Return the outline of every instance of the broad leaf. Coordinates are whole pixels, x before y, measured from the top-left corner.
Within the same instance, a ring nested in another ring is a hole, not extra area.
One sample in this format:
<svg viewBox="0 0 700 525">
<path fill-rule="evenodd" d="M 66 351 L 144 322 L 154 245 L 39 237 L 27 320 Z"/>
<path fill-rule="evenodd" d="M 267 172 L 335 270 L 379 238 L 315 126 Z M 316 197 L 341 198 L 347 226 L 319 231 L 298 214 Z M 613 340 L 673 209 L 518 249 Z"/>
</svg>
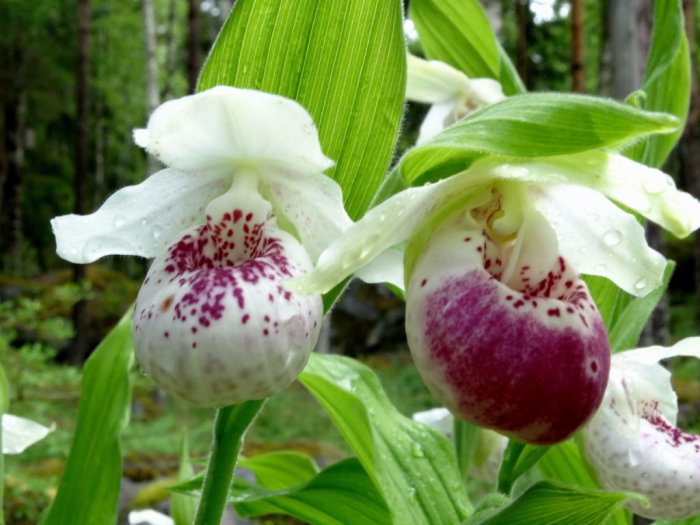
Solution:
<svg viewBox="0 0 700 525">
<path fill-rule="evenodd" d="M 682 0 L 654 0 L 654 24 L 651 44 L 642 88 L 646 95 L 643 105 L 646 110 L 666 112 L 677 116 L 681 125 L 675 133 L 650 137 L 625 153 L 632 158 L 652 167 L 658 167 L 662 165 L 681 134 L 688 110 L 690 99 L 691 76 L 690 59 L 684 25 Z"/>
<path fill-rule="evenodd" d="M 460 523 L 471 510 L 452 446 L 445 436 L 426 426 L 415 422 L 399 413 L 386 396 L 375 374 L 367 367 L 352 359 L 337 356 L 312 354 L 312 358 L 299 379 L 319 401 L 343 435 L 388 505 L 393 523 L 408 525 L 416 523 Z"/>
<path fill-rule="evenodd" d="M 600 148 L 613 149 L 648 134 L 675 131 L 679 122 L 671 115 L 642 111 L 625 104 L 606 99 L 573 94 L 537 93 L 515 96 L 478 110 L 436 136 L 429 142 L 408 152 L 401 161 L 401 172 L 406 181 L 432 181 L 464 170 L 478 157 L 488 154 L 527 158 L 569 154 Z"/>
<path fill-rule="evenodd" d="M 267 514 L 287 514 L 312 525 L 341 525 L 350 523 L 360 525 L 378 525 L 391 523 L 389 512 L 385 503 L 357 459 L 351 458 L 337 463 L 327 468 L 305 483 L 297 487 L 275 491 L 257 487 L 241 480 L 237 481 L 232 500 L 238 514 L 242 517 L 257 516 Z"/>
<path fill-rule="evenodd" d="M 118 437 L 128 423 L 130 411 L 131 393 L 131 369 L 134 357 L 131 336 L 131 309 L 100 344 L 85 364 L 82 381 L 80 403 L 74 438 L 64 472 L 54 501 L 46 518 L 42 523 L 50 525 L 66 524 L 97 525 L 106 525 L 117 522 L 117 508 L 122 472 L 122 461 Z"/>
<path fill-rule="evenodd" d="M 631 495 L 626 493 L 614 493 L 571 486 L 556 482 L 544 481 L 535 484 L 509 505 L 494 515 L 480 522 L 484 525 L 543 525 L 601 525 Z"/>
<path fill-rule="evenodd" d="M 445 62 L 462 71 L 471 78 L 492 78 L 501 81 L 505 93 L 509 95 L 524 92 L 525 90 L 510 61 L 498 43 L 482 6 L 475 0 L 412 0 L 410 10 L 410 17 L 414 22 L 427 57 Z"/>
<path fill-rule="evenodd" d="M 238 465 L 250 469 L 255 475 L 257 483 L 263 488 L 271 490 L 282 490 L 294 487 L 310 480 L 317 475 L 319 470 L 312 458 L 307 455 L 293 451 L 278 451 L 238 460 Z"/>
<path fill-rule="evenodd" d="M 311 113 L 318 128 L 324 153 L 336 162 L 336 167 L 328 172 L 342 187 L 347 211 L 354 220 L 364 213 L 384 175 L 394 147 L 403 107 L 406 68 L 401 3 L 394 0 L 336 0 L 329 2 L 302 0 L 283 2 L 276 0 L 238 0 L 215 43 L 201 73 L 198 91 L 222 84 L 267 91 L 297 100 Z"/>
<path fill-rule="evenodd" d="M 549 452 L 541 458 L 537 465 L 540 471 L 545 478 L 561 481 L 568 484 L 586 488 L 598 489 L 599 486 L 584 463 L 578 448 L 573 442 L 568 441 L 549 447 Z M 620 509 L 607 521 L 605 525 L 630 525 L 630 513 L 625 509 Z"/>
</svg>

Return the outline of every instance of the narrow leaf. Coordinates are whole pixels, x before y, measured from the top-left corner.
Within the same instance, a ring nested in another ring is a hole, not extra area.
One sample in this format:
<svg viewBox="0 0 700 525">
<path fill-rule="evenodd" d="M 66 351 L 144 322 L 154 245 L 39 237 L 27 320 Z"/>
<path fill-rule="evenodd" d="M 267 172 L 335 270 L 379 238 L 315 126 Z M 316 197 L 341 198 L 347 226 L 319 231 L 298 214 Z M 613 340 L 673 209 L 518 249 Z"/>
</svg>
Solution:
<svg viewBox="0 0 700 525">
<path fill-rule="evenodd" d="M 318 128 L 324 154 L 336 161 L 336 167 L 328 172 L 342 187 L 347 211 L 354 220 L 364 213 L 384 175 L 394 147 L 402 112 L 405 87 L 405 49 L 403 37 L 401 3 L 393 0 L 338 0 L 331 2 L 308 0 L 281 2 L 277 0 L 238 0 L 215 43 L 201 73 L 198 89 L 202 90 L 221 84 L 266 91 L 297 100 L 311 113 Z"/>
<path fill-rule="evenodd" d="M 452 446 L 445 436 L 426 426 L 415 422 L 399 413 L 386 396 L 375 374 L 367 367 L 354 360 L 338 356 L 314 354 L 299 379 L 319 401 L 343 435 L 388 505 L 394 523 L 409 525 L 415 523 L 460 523 L 471 510 Z"/>
<path fill-rule="evenodd" d="M 197 510 L 198 502 L 198 498 L 183 494 L 175 493 L 171 498 L 171 515 L 176 525 L 189 525 L 194 522 Z M 177 482 L 183 482 L 194 477 L 194 471 L 190 460 L 187 433 L 183 430 L 180 448 L 179 461 L 180 464 L 177 477 Z"/>
<path fill-rule="evenodd" d="M 128 424 L 131 396 L 131 369 L 134 357 L 131 336 L 131 309 L 100 344 L 88 360 L 84 367 L 78 416 L 74 438 L 64 472 L 54 501 L 43 524 L 54 525 L 64 524 L 105 525 L 117 522 L 117 508 L 122 472 L 122 457 L 118 439 L 121 432 Z"/>
<path fill-rule="evenodd" d="M 403 158 L 401 164 L 402 173 L 407 182 L 435 180 L 465 169 L 478 157 L 486 154 L 528 158 L 567 154 L 602 148 L 613 149 L 649 134 L 675 131 L 679 122 L 671 115 L 642 111 L 612 100 L 573 94 L 537 93 L 515 96 L 478 110 L 442 132 L 425 144 L 408 152 Z"/>
</svg>

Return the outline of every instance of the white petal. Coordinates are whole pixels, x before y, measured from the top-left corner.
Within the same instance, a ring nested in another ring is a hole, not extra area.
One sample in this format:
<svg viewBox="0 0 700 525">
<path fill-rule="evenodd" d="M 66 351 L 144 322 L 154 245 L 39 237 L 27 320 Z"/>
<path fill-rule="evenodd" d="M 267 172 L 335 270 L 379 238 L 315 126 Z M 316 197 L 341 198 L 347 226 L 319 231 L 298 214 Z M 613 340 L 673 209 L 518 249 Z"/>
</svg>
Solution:
<svg viewBox="0 0 700 525">
<path fill-rule="evenodd" d="M 143 510 L 137 510 L 129 512 L 128 519 L 129 525 L 174 525 L 175 523 L 173 519 L 163 514 L 152 509 L 147 509 Z"/>
<path fill-rule="evenodd" d="M 208 173 L 193 175 L 171 169 L 165 169 L 154 174 L 138 185 L 122 188 L 107 199 L 100 209 L 90 215 L 82 216 L 72 214 L 54 218 L 51 223 L 57 243 L 57 252 L 60 257 L 73 263 L 88 263 L 106 255 L 136 255 L 146 257 L 155 257 L 183 230 L 194 224 L 203 222 L 205 205 L 230 185 L 230 176 Z"/>
<path fill-rule="evenodd" d="M 506 97 L 499 82 L 493 79 L 487 78 L 480 78 L 470 80 L 467 98 L 471 101 L 471 105 L 478 106 L 482 106 L 495 103 L 505 99 Z"/>
<path fill-rule="evenodd" d="M 266 188 L 270 191 L 272 200 L 277 207 L 295 227 L 303 245 L 314 262 L 323 250 L 343 232 L 349 228 L 352 223 L 344 208 L 341 189 L 335 181 L 320 173 L 304 178 L 287 177 L 269 172 L 266 178 Z"/>
<path fill-rule="evenodd" d="M 421 125 L 416 143 L 418 145 L 422 144 L 428 141 L 447 127 L 453 123 L 451 117 L 455 109 L 456 100 L 450 100 L 450 101 L 433 105 L 429 110 Z"/>
<path fill-rule="evenodd" d="M 674 426 L 677 409 L 676 399 L 670 381 L 670 375 L 655 360 L 678 355 L 700 356 L 700 338 L 691 338 L 668 349 L 652 347 L 616 354 L 613 358 L 613 365 L 605 398 L 599 411 L 584 429 L 583 449 L 590 464 L 597 471 L 599 482 L 607 489 L 639 492 L 649 500 L 648 508 L 631 499 L 626 505 L 636 513 L 653 519 L 670 520 L 685 518 L 700 513 L 700 436 L 686 433 Z"/>
<path fill-rule="evenodd" d="M 601 192 L 617 202 L 631 208 L 680 237 L 684 237 L 700 226 L 700 203 L 689 194 L 678 190 L 670 177 L 659 170 L 648 167 L 621 156 L 600 151 L 589 151 L 584 153 L 535 159 L 530 161 L 515 161 L 504 164 L 502 159 L 491 158 L 474 164 L 486 169 L 495 168 L 504 179 L 515 178 L 533 183 L 552 182 L 579 184 Z"/>
<path fill-rule="evenodd" d="M 456 98 L 458 94 L 466 92 L 470 85 L 470 80 L 464 73 L 440 61 L 430 61 L 408 54 L 407 59 L 407 85 L 406 98 L 419 103 L 439 104 Z"/>
<path fill-rule="evenodd" d="M 554 227 L 562 255 L 582 273 L 607 277 L 624 290 L 635 295 L 645 295 L 661 285 L 666 259 L 647 245 L 643 228 L 633 216 L 623 211 L 600 193 L 586 187 L 569 184 L 542 184 L 531 189 L 535 204 Z"/>
<path fill-rule="evenodd" d="M 292 279 L 285 284 L 288 288 L 308 293 L 324 293 L 378 256 L 381 252 L 406 240 L 425 223 L 443 215 L 446 209 L 452 209 L 474 197 L 474 193 L 481 184 L 488 180 L 488 174 L 465 172 L 431 185 L 407 189 L 393 196 L 368 212 L 362 219 L 353 225 L 339 238 L 334 241 L 320 256 L 313 271 L 307 275 Z"/>
<path fill-rule="evenodd" d="M 404 266 L 403 259 L 404 253 L 402 249 L 390 248 L 380 254 L 374 259 L 364 266 L 355 272 L 355 275 L 366 283 L 385 283 L 390 284 L 401 290 L 404 288 Z"/>
<path fill-rule="evenodd" d="M 450 438 L 453 436 L 454 428 L 454 417 L 446 408 L 440 407 L 418 412 L 412 414 L 412 419 L 418 422 L 429 426 Z"/>
<path fill-rule="evenodd" d="M 53 430 L 31 420 L 8 414 L 2 414 L 2 449 L 3 454 L 18 454 L 22 452 L 29 446 L 42 439 Z"/>
<path fill-rule="evenodd" d="M 334 164 L 321 151 L 317 131 L 312 119 L 303 107 L 296 102 L 280 96 L 257 91 L 223 86 L 219 86 L 200 93 L 164 103 L 155 110 L 148 123 L 148 151 L 169 166 L 185 171 L 219 170 L 229 174 L 237 165 L 263 169 L 269 167 L 288 170 L 299 175 L 320 173 Z"/>
</svg>

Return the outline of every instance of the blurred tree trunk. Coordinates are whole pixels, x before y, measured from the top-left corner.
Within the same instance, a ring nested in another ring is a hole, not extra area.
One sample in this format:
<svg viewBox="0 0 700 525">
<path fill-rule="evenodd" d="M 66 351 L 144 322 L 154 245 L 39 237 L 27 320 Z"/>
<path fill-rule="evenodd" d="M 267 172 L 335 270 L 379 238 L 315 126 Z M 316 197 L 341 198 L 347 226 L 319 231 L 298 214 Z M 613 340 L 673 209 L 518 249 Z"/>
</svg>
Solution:
<svg viewBox="0 0 700 525">
<path fill-rule="evenodd" d="M 75 198 L 75 205 L 74 210 L 76 214 L 84 214 L 86 210 L 86 186 L 88 166 L 88 139 L 87 132 L 89 128 L 89 59 L 90 23 L 91 11 L 90 0 L 79 0 L 78 9 L 78 47 L 76 89 L 76 135 L 75 178 L 74 188 Z M 80 300 L 75 305 L 73 311 L 73 320 L 75 333 L 68 358 L 69 362 L 76 364 L 82 363 L 87 355 L 87 328 L 88 322 L 86 304 L 86 300 Z M 86 266 L 77 264 L 72 266 L 74 282 L 80 283 L 86 279 Z"/>
<path fill-rule="evenodd" d="M 520 77 L 525 85 L 528 86 L 528 37 L 530 33 L 530 26 L 532 22 L 532 18 L 529 7 L 529 0 L 515 0 L 515 11 L 517 31 L 516 52 L 516 68 Z"/>
<path fill-rule="evenodd" d="M 572 91 L 577 92 L 585 92 L 584 49 L 584 4 L 583 0 L 571 0 L 571 34 L 572 50 L 571 63 L 572 85 Z"/>
<path fill-rule="evenodd" d="M 200 64 L 201 23 L 200 12 L 200 0 L 189 0 L 188 23 L 187 66 L 188 94 L 194 93 L 196 89 L 196 85 L 199 72 Z"/>
<path fill-rule="evenodd" d="M 22 266 L 21 255 L 22 227 L 22 176 L 24 159 L 26 127 L 26 106 L 27 102 L 26 83 L 26 70 L 21 39 L 15 44 L 0 52 L 0 99 L 2 106 L 2 142 L 0 158 L 0 235 L 3 241 L 2 254 L 2 264 L 3 270 L 13 274 L 18 274 Z"/>
<path fill-rule="evenodd" d="M 700 89 L 698 85 L 697 54 L 694 4 L 693 0 L 684 0 L 683 4 L 685 17 L 686 29 L 691 57 L 691 77 L 692 81 L 691 90 L 691 104 L 685 130 L 680 142 L 681 167 L 688 191 L 696 197 L 700 199 Z M 700 323 L 700 235 L 697 231 L 693 236 L 694 284 L 696 303 L 696 320 Z"/>
<path fill-rule="evenodd" d="M 177 46 L 177 41 L 175 37 L 176 15 L 176 8 L 177 0 L 169 0 L 168 7 L 167 21 L 165 37 L 166 54 L 165 61 L 165 84 L 161 92 L 161 99 L 166 100 L 170 99 L 173 95 L 172 90 L 172 80 L 175 74 L 175 54 Z"/>
<path fill-rule="evenodd" d="M 142 0 L 142 8 L 144 33 L 146 64 L 146 104 L 147 114 L 149 117 L 159 104 L 159 96 L 157 66 L 156 51 L 156 28 L 154 10 L 153 5 L 151 0 Z M 147 166 L 147 174 L 152 174 L 160 168 L 160 163 L 152 155 L 148 155 Z"/>
</svg>

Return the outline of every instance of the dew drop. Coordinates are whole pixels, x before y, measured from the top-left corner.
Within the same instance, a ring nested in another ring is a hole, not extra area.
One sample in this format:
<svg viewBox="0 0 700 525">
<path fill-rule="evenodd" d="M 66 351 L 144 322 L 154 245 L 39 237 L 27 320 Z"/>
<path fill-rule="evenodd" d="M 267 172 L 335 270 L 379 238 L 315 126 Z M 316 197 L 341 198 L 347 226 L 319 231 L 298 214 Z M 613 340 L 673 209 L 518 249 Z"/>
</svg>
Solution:
<svg viewBox="0 0 700 525">
<path fill-rule="evenodd" d="M 649 176 L 646 181 L 643 183 L 643 187 L 646 192 L 653 195 L 661 193 L 665 190 L 666 186 L 666 182 L 662 176 Z"/>
<path fill-rule="evenodd" d="M 148 224 L 148 220 L 147 218 L 143 218 L 141 221 L 141 225 L 144 226 L 146 226 Z"/>
<path fill-rule="evenodd" d="M 127 220 L 127 218 L 123 216 L 116 216 L 114 219 L 113 223 L 114 227 L 118 228 L 126 224 Z"/>
<path fill-rule="evenodd" d="M 607 268 L 605 264 L 596 264 L 594 267 L 594 271 L 599 272 L 604 272 L 606 269 Z"/>
<path fill-rule="evenodd" d="M 589 213 L 587 216 L 588 223 L 589 222 L 594 223 L 598 221 L 598 215 L 594 213 Z"/>
<path fill-rule="evenodd" d="M 603 240 L 606 245 L 611 246 L 615 246 L 620 243 L 622 239 L 622 235 L 620 231 L 612 229 L 606 232 L 603 236 Z"/>
<path fill-rule="evenodd" d="M 642 290 L 647 287 L 647 282 L 646 278 L 643 277 L 641 278 L 635 282 L 634 286 L 635 290 Z"/>
<path fill-rule="evenodd" d="M 154 240 L 158 240 L 162 235 L 163 231 L 161 227 L 156 225 L 152 228 L 151 232 Z"/>
</svg>

